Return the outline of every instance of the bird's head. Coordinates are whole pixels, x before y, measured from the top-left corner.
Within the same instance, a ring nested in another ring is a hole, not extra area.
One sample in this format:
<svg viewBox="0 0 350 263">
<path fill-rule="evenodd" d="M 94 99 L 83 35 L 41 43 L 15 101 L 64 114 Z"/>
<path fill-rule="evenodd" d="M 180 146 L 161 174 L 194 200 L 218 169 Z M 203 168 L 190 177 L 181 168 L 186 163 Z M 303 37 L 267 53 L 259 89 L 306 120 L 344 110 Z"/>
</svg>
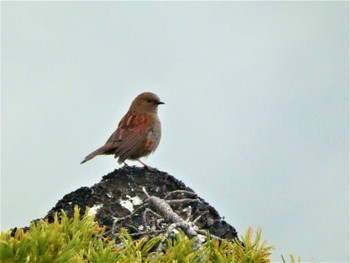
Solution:
<svg viewBox="0 0 350 263">
<path fill-rule="evenodd" d="M 134 100 L 131 105 L 130 110 L 138 113 L 145 114 L 143 113 L 150 114 L 157 113 L 157 109 L 159 105 L 164 104 L 164 102 L 161 102 L 159 98 L 156 94 L 149 92 L 144 92 L 137 96 Z"/>
</svg>

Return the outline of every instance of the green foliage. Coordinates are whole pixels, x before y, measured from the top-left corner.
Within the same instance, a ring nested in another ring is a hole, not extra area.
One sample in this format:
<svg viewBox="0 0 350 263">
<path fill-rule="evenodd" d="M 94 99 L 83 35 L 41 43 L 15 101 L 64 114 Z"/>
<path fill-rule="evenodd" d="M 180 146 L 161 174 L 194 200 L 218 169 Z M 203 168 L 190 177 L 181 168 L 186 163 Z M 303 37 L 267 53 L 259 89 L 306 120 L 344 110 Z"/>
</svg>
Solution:
<svg viewBox="0 0 350 263">
<path fill-rule="evenodd" d="M 69 219 L 67 215 L 63 212 L 62 216 L 59 221 L 57 214 L 55 215 L 54 222 L 50 224 L 46 221 L 41 221 L 38 223 L 32 223 L 28 232 L 24 233 L 22 229 L 16 231 L 15 236 L 11 237 L 9 232 L 1 233 L 0 240 L 0 262 L 53 262 L 57 263 L 70 262 L 112 262 L 115 257 L 115 250 L 113 242 L 109 242 L 103 236 L 104 229 L 99 227 L 94 220 L 94 216 L 90 216 L 86 215 L 80 219 L 79 214 L 79 209 L 75 207 L 75 213 L 73 218 Z"/>
<path fill-rule="evenodd" d="M 261 233 L 261 229 L 257 230 L 255 239 L 253 240 L 253 232 L 251 228 L 249 228 L 245 236 L 241 237 L 242 241 L 235 240 L 234 242 L 229 242 L 225 240 L 221 242 L 214 240 L 206 243 L 210 245 L 211 258 L 213 259 L 213 262 L 263 262 L 271 262 L 270 257 L 273 246 L 267 246 L 265 241 L 260 244 Z"/>
<path fill-rule="evenodd" d="M 96 263 L 109 262 L 127 263 L 132 262 L 167 262 L 172 263 L 179 262 L 240 262 L 244 263 L 253 262 L 271 262 L 270 258 L 272 246 L 267 246 L 265 242 L 260 242 L 261 230 L 257 231 L 254 239 L 252 230 L 248 229 L 246 235 L 241 237 L 242 241 L 232 241 L 212 239 L 208 233 L 205 244 L 200 248 L 195 248 L 195 239 L 190 239 L 181 231 L 173 238 L 169 238 L 162 244 L 163 252 L 156 253 L 162 239 L 161 235 L 148 239 L 144 237 L 134 242 L 125 229 L 119 233 L 120 244 L 116 245 L 113 240 L 103 237 L 105 229 L 99 227 L 94 220 L 94 216 L 89 216 L 87 210 L 84 216 L 80 218 L 78 209 L 76 206 L 74 218 L 69 219 L 65 212 L 59 219 L 56 213 L 53 224 L 43 221 L 32 223 L 28 232 L 24 233 L 21 229 L 16 232 L 14 237 L 11 237 L 9 232 L 2 232 L 0 238 L 0 262 L 52 262 L 56 263 L 71 262 L 92 262 Z M 293 256 L 291 262 L 295 262 Z"/>
</svg>

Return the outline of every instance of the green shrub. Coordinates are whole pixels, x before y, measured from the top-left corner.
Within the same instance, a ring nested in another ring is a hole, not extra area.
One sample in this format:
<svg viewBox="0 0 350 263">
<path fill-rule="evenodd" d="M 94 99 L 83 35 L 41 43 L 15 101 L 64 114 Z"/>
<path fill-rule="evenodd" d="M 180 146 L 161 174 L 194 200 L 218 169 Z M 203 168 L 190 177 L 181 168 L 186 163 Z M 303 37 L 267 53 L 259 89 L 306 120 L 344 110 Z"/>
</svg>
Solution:
<svg viewBox="0 0 350 263">
<path fill-rule="evenodd" d="M 103 237 L 104 229 L 99 227 L 94 220 L 94 216 L 90 216 L 86 215 L 80 219 L 77 207 L 73 218 L 69 219 L 64 212 L 60 220 L 55 214 L 54 222 L 50 224 L 46 221 L 41 221 L 37 223 L 32 223 L 28 232 L 24 233 L 22 229 L 17 230 L 14 237 L 10 237 L 10 232 L 5 232 L 0 235 L 0 261 L 3 262 L 64 262 L 114 262 L 116 250 L 114 247 L 114 243 L 109 241 Z"/>
<path fill-rule="evenodd" d="M 270 257 L 273 248 L 260 240 L 262 230 L 258 230 L 254 239 L 252 229 L 248 229 L 247 233 L 241 237 L 242 241 L 236 241 L 218 240 L 207 236 L 206 241 L 200 249 L 194 247 L 195 239 L 190 239 L 181 231 L 173 238 L 168 238 L 164 244 L 164 252 L 156 252 L 162 238 L 161 234 L 151 239 L 143 238 L 134 242 L 126 231 L 122 230 L 119 234 L 120 244 L 116 245 L 114 241 L 104 237 L 104 228 L 99 227 L 94 220 L 94 216 L 88 216 L 88 209 L 82 219 L 76 206 L 74 217 L 70 219 L 64 211 L 59 219 L 56 213 L 53 224 L 42 220 L 36 223 L 32 223 L 29 230 L 25 234 L 22 229 L 17 230 L 13 238 L 9 231 L 1 233 L 0 240 L 0 262 L 52 262 L 56 263 L 65 262 L 92 262 L 96 263 L 115 262 L 121 263 L 138 262 L 231 262 L 271 262 Z M 294 257 L 290 258 L 294 263 Z"/>
</svg>

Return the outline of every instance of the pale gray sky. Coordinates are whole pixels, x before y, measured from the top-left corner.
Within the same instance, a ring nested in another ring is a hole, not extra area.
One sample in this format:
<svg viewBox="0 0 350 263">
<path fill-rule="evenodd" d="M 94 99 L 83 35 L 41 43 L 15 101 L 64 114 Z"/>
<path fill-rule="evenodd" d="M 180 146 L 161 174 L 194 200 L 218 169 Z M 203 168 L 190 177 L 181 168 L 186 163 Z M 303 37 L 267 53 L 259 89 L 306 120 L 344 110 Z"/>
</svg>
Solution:
<svg viewBox="0 0 350 263">
<path fill-rule="evenodd" d="M 158 110 L 163 127 L 163 136 L 157 152 L 145 161 L 149 165 L 171 174 L 181 180 L 217 209 L 222 216 L 242 234 L 250 227 L 263 228 L 263 238 L 276 247 L 272 259 L 280 261 L 280 254 L 300 256 L 303 261 L 348 261 L 349 256 L 348 91 L 349 80 L 348 67 L 349 59 L 348 2 L 2 2 L 1 23 L 2 78 L 1 83 L 1 230 L 28 225 L 30 220 L 44 216 L 64 195 L 82 186 L 91 186 L 119 166 L 111 156 L 99 157 L 83 165 L 78 164 L 84 156 L 105 142 L 127 110 L 132 99 L 142 91 L 154 91 L 166 104 Z"/>
</svg>

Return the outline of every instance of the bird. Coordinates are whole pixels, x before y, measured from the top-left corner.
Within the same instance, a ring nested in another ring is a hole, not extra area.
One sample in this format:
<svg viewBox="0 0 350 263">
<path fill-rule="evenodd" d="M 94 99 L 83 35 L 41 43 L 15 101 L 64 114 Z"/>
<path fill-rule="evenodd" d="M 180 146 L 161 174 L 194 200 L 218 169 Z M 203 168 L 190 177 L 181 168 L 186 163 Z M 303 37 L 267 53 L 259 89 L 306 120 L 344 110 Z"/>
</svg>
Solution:
<svg viewBox="0 0 350 263">
<path fill-rule="evenodd" d="M 117 128 L 108 139 L 104 145 L 87 155 L 81 162 L 81 165 L 99 155 L 114 155 L 114 158 L 118 158 L 118 164 L 124 163 L 126 165 L 126 160 L 136 160 L 146 167 L 148 166 L 140 160 L 141 157 L 145 157 L 154 152 L 159 144 L 161 136 L 161 124 L 157 114 L 159 105 L 164 104 L 157 95 L 151 92 L 145 92 L 140 94 L 133 100 L 129 109 L 122 119 L 120 121 Z"/>
</svg>

